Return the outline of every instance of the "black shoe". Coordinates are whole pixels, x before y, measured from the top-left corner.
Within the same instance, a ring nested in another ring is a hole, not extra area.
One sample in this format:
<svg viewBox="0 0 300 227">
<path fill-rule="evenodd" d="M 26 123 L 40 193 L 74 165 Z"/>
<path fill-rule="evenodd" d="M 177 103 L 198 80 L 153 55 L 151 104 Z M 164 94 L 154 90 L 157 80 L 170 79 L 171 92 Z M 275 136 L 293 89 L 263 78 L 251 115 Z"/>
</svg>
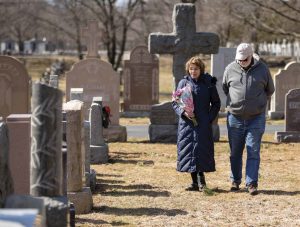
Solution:
<svg viewBox="0 0 300 227">
<path fill-rule="evenodd" d="M 239 185 L 239 183 L 233 182 L 232 183 L 232 187 L 231 185 L 230 191 L 236 191 L 240 190 Z"/>
<path fill-rule="evenodd" d="M 199 191 L 199 186 L 197 184 L 193 183 L 191 185 L 184 189 L 187 191 Z"/>
<path fill-rule="evenodd" d="M 258 194 L 257 187 L 257 186 L 251 184 L 247 186 L 247 191 L 248 191 L 250 195 L 257 195 Z"/>
<path fill-rule="evenodd" d="M 199 189 L 199 191 L 203 191 L 203 190 L 206 186 L 206 182 L 205 177 L 203 172 L 199 172 L 197 178 L 198 176 L 198 181 L 199 185 L 198 183 Z"/>
<path fill-rule="evenodd" d="M 199 191 L 201 192 L 206 188 L 206 184 L 199 184 Z"/>
</svg>

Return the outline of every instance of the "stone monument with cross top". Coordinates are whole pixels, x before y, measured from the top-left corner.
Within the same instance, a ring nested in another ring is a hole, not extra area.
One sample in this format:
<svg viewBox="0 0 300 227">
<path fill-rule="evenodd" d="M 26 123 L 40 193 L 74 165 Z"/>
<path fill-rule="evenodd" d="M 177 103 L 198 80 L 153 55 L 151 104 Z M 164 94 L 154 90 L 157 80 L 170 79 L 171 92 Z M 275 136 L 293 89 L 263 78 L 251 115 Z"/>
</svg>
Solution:
<svg viewBox="0 0 300 227">
<path fill-rule="evenodd" d="M 85 39 L 87 46 L 87 58 L 95 58 L 99 57 L 98 54 L 98 43 L 100 42 L 101 36 L 100 30 L 99 30 L 97 21 L 95 20 L 89 20 L 88 23 L 88 27 L 84 28 L 81 29 L 81 35 L 83 39 Z"/>
<path fill-rule="evenodd" d="M 179 3 L 174 6 L 173 15 L 172 22 L 173 20 L 173 33 L 166 34 L 162 33 L 150 33 L 148 43 L 149 52 L 153 54 L 169 54 L 173 55 L 173 75 L 176 88 L 180 80 L 184 77 L 185 73 L 185 64 L 187 60 L 191 57 L 200 53 L 205 54 L 214 54 L 218 53 L 219 43 L 219 38 L 217 34 L 204 32 L 196 32 L 195 13 L 195 5 L 191 3 Z"/>
</svg>

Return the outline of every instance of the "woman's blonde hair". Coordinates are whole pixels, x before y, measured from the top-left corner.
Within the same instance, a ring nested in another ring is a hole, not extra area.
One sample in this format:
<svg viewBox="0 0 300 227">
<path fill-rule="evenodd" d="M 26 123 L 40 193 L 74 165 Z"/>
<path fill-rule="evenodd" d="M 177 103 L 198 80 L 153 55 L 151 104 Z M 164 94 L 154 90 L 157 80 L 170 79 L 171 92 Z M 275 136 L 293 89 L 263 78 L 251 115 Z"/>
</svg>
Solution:
<svg viewBox="0 0 300 227">
<path fill-rule="evenodd" d="M 189 68 L 191 64 L 193 64 L 199 67 L 200 69 L 200 75 L 204 73 L 205 71 L 205 66 L 203 62 L 200 57 L 196 56 L 193 57 L 192 57 L 186 62 L 185 69 L 187 74 L 189 74 Z"/>
</svg>

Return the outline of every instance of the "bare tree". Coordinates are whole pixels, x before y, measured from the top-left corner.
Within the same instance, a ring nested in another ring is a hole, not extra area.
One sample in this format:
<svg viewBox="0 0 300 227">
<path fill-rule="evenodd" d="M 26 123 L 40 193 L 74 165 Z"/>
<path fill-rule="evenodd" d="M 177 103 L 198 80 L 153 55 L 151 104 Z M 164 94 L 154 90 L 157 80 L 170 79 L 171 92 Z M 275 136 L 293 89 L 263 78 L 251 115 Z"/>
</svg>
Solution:
<svg viewBox="0 0 300 227">
<path fill-rule="evenodd" d="M 41 1 L 5 1 L 1 0 L 0 3 L 1 14 L 0 21 L 2 37 L 12 39 L 18 42 L 19 50 L 22 53 L 24 50 L 24 46 L 23 44 L 26 39 L 32 38 L 37 31 L 38 27 L 37 23 L 32 17 L 28 16 L 34 12 L 38 12 L 41 6 L 45 2 Z"/>
<path fill-rule="evenodd" d="M 49 30 L 56 35 L 51 38 L 55 39 L 58 47 L 59 39 L 63 39 L 65 43 L 69 40 L 74 43 L 77 50 L 77 54 L 79 59 L 83 58 L 82 57 L 82 46 L 80 28 L 82 24 L 86 19 L 84 11 L 81 4 L 79 0 L 55 0 L 52 5 L 49 5 L 42 10 L 42 13 L 38 14 L 31 14 L 32 17 L 41 24 L 41 26 Z M 49 34 L 50 37 L 54 35 Z"/>
<path fill-rule="evenodd" d="M 265 1 L 251 0 L 243 0 L 243 5 L 248 7 L 247 8 L 243 7 L 242 9 L 242 13 L 237 11 L 237 10 L 233 13 L 234 17 L 244 21 L 248 25 L 256 29 L 260 33 L 259 36 L 265 38 L 283 37 L 295 39 L 296 38 L 300 38 L 300 2 L 297 0 L 269 0 Z M 249 11 L 249 7 L 253 9 Z"/>
<path fill-rule="evenodd" d="M 117 4 L 117 0 L 82 0 L 81 4 L 91 11 L 100 23 L 103 35 L 102 39 L 104 46 L 107 51 L 107 56 L 109 61 L 112 65 L 115 70 L 117 70 L 121 64 L 122 59 L 126 46 L 128 38 L 128 34 L 131 29 L 131 25 L 139 18 L 141 18 L 141 7 L 143 7 L 144 1 L 142 0 L 131 0 L 125 1 L 121 4 Z"/>
</svg>

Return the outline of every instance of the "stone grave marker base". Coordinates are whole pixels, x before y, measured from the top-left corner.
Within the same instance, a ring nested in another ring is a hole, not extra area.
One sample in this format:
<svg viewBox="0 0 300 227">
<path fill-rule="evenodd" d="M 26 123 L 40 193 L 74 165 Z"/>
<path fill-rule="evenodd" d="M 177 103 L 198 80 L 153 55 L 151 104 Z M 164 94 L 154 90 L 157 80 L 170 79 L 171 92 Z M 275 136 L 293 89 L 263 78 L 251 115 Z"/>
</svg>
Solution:
<svg viewBox="0 0 300 227">
<path fill-rule="evenodd" d="M 284 132 L 275 132 L 275 140 L 278 142 L 287 142 L 300 143 L 300 132 L 292 131 L 288 131 Z"/>
<path fill-rule="evenodd" d="M 96 174 L 95 170 L 91 169 L 90 172 L 85 172 L 86 186 L 89 187 L 90 187 L 91 191 L 94 192 L 96 188 Z"/>
<path fill-rule="evenodd" d="M 38 197 L 22 195 L 13 195 L 8 197 L 6 201 L 5 208 L 34 208 L 38 209 L 40 214 L 42 218 L 41 222 L 43 226 L 52 227 L 63 226 L 67 226 L 67 218 L 69 209 L 68 206 L 68 200 L 66 196 L 52 197 L 53 198 L 47 197 Z"/>
<path fill-rule="evenodd" d="M 76 192 L 68 192 L 67 194 L 68 198 L 74 205 L 76 214 L 83 214 L 88 213 L 91 211 L 93 204 L 92 195 L 91 191 L 89 187 L 83 187 L 82 191 Z"/>
<path fill-rule="evenodd" d="M 106 163 L 108 162 L 108 145 L 106 144 L 102 144 L 104 145 L 98 145 L 100 146 L 95 145 L 91 145 L 90 148 L 91 160 L 91 164 L 95 164 Z"/>
<path fill-rule="evenodd" d="M 277 120 L 284 119 L 284 111 L 268 111 L 268 114 L 271 120 Z"/>
<path fill-rule="evenodd" d="M 104 139 L 108 142 L 126 142 L 127 140 L 127 133 L 126 128 L 125 126 L 111 125 L 107 128 L 108 129 L 103 128 L 103 135 Z"/>
<path fill-rule="evenodd" d="M 177 135 L 178 125 L 160 125 L 150 124 L 149 127 L 149 132 L 150 142 L 155 142 L 172 143 L 176 143 L 177 141 Z"/>
</svg>

